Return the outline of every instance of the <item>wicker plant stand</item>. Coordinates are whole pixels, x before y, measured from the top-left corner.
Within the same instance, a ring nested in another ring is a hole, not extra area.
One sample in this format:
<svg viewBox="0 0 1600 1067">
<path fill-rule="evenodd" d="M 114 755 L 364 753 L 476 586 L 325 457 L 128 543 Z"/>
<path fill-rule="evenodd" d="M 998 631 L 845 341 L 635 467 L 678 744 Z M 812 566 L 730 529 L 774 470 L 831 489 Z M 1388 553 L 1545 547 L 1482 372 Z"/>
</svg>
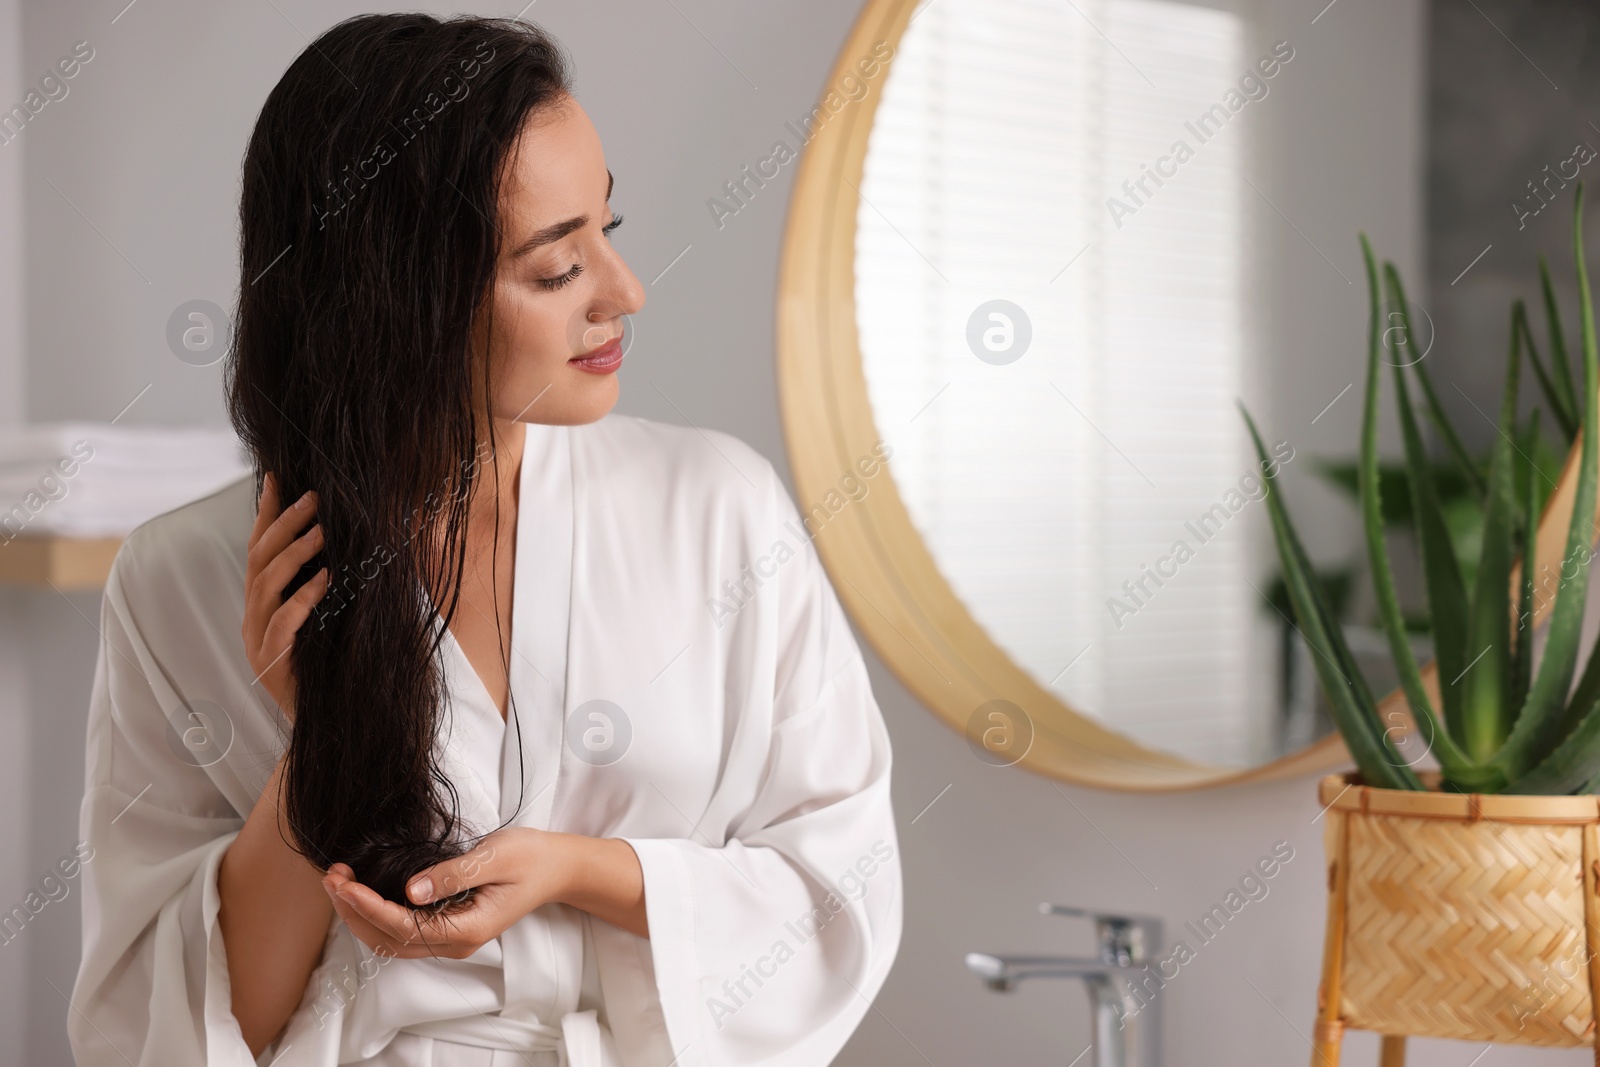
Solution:
<svg viewBox="0 0 1600 1067">
<path fill-rule="evenodd" d="M 1370 788 L 1348 775 L 1324 777 L 1318 790 L 1326 812 L 1324 839 L 1328 866 L 1329 904 L 1312 1067 L 1338 1067 L 1343 1030 L 1352 1027 L 1381 1034 L 1381 1067 L 1402 1067 L 1407 1035 L 1551 1047 L 1596 1047 L 1595 995 L 1600 979 L 1600 797 L 1471 795 Z"/>
</svg>

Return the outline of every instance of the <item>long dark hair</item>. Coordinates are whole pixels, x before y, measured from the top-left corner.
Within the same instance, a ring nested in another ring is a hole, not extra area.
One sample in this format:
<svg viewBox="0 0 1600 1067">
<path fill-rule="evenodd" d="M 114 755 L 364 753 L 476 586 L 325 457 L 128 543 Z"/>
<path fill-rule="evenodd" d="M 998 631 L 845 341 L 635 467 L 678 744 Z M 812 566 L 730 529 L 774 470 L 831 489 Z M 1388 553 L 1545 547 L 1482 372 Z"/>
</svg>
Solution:
<svg viewBox="0 0 1600 1067">
<path fill-rule="evenodd" d="M 498 206 L 503 164 L 529 118 L 561 105 L 570 95 L 569 65 L 557 42 L 521 20 L 400 14 L 358 16 L 329 28 L 297 57 L 264 102 L 244 158 L 241 203 L 241 275 L 234 347 L 225 369 L 229 417 L 263 473 L 274 472 L 285 505 L 310 488 L 317 491 L 330 588 L 296 639 L 294 723 L 285 758 L 284 813 L 298 849 L 320 868 L 341 861 L 384 897 L 404 903 L 407 878 L 466 849 L 455 792 L 435 757 L 445 698 L 441 643 L 459 600 L 470 490 L 485 467 L 489 378 L 474 345 L 474 327 L 486 313 L 499 249 Z"/>
</svg>

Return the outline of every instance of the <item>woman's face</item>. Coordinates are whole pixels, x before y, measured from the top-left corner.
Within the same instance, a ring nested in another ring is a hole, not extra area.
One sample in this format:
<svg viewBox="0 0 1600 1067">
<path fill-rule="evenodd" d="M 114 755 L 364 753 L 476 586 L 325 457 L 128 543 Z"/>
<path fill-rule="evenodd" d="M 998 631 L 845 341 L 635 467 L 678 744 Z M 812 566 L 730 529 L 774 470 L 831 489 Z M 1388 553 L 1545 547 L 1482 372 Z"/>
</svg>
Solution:
<svg viewBox="0 0 1600 1067">
<path fill-rule="evenodd" d="M 617 401 L 623 315 L 637 313 L 646 302 L 643 287 L 610 244 L 609 231 L 614 218 L 608 205 L 611 181 L 597 132 L 578 102 L 568 97 L 562 105 L 533 116 L 508 159 L 500 200 L 501 251 L 486 325 L 490 395 L 494 420 L 578 425 L 602 418 Z"/>
</svg>

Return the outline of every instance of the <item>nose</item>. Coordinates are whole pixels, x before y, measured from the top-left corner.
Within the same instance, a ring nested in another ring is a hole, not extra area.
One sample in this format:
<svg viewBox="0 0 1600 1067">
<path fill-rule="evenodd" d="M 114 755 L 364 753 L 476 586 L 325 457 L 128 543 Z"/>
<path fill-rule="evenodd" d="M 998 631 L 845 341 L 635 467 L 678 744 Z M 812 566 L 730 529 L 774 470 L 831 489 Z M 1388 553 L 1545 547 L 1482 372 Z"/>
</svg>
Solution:
<svg viewBox="0 0 1600 1067">
<path fill-rule="evenodd" d="M 604 272 L 600 283 L 589 300 L 574 319 L 569 331 L 574 353 L 585 353 L 620 335 L 622 331 L 617 319 L 637 313 L 645 303 L 644 289 L 618 253 L 611 251 L 600 270 Z"/>
<path fill-rule="evenodd" d="M 620 254 L 608 245 L 608 265 L 610 269 L 606 285 L 601 289 L 611 310 L 607 318 L 623 314 L 630 315 L 637 314 L 647 301 L 644 287 L 628 266 Z"/>
</svg>

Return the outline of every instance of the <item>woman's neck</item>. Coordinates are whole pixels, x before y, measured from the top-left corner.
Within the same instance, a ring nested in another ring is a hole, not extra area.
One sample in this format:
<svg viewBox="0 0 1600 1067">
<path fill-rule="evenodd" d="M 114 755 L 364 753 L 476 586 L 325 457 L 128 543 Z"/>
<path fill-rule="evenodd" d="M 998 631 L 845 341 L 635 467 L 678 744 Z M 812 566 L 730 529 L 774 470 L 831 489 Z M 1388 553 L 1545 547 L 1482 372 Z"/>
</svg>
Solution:
<svg viewBox="0 0 1600 1067">
<path fill-rule="evenodd" d="M 526 423 L 503 420 L 492 420 L 490 433 L 481 440 L 476 454 L 479 458 L 477 477 L 474 481 L 470 510 L 471 520 L 488 519 L 492 521 L 497 505 L 500 516 L 515 515 L 522 459 L 526 438 Z"/>
</svg>

